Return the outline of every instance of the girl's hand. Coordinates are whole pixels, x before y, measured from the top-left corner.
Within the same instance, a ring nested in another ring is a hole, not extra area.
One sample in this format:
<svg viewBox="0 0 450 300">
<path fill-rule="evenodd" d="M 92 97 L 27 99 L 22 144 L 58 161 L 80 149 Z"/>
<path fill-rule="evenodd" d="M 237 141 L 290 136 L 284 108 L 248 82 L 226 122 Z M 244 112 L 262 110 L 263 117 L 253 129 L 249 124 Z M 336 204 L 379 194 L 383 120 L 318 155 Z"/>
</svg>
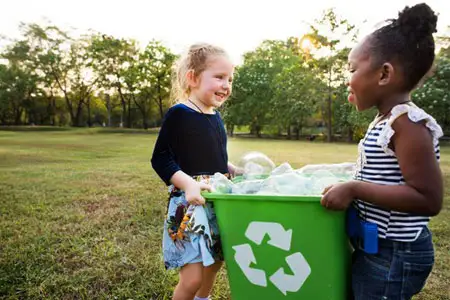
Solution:
<svg viewBox="0 0 450 300">
<path fill-rule="evenodd" d="M 205 183 L 201 182 L 194 182 L 191 184 L 189 184 L 185 190 L 185 196 L 188 203 L 192 205 L 203 205 L 205 204 L 205 200 L 201 193 L 204 190 L 211 191 L 211 186 Z"/>
<path fill-rule="evenodd" d="M 345 210 L 355 198 L 353 192 L 353 182 L 348 182 L 344 183 L 341 183 L 327 187 L 323 192 L 323 195 L 321 201 L 321 205 L 331 210 Z"/>
<path fill-rule="evenodd" d="M 234 176 L 239 176 L 244 174 L 244 169 L 236 166 L 229 162 L 228 165 L 228 170 L 231 176 L 236 177 Z"/>
<path fill-rule="evenodd" d="M 244 169 L 239 167 L 235 167 L 234 172 L 231 174 L 234 176 L 240 176 L 244 174 Z"/>
</svg>

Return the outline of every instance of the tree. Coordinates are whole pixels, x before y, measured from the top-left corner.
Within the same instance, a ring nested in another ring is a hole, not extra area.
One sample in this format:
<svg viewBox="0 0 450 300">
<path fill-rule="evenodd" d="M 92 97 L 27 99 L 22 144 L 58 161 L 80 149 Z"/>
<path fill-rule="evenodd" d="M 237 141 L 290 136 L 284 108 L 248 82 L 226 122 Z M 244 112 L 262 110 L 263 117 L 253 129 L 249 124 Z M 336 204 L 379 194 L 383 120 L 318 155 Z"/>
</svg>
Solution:
<svg viewBox="0 0 450 300">
<path fill-rule="evenodd" d="M 12 44 L 6 47 L 5 51 L 2 53 L 2 57 L 8 60 L 9 64 L 18 67 L 25 72 L 34 76 L 35 80 L 34 83 L 36 86 L 37 95 L 41 97 L 33 97 L 33 101 L 30 102 L 30 105 L 36 107 L 35 103 L 39 100 L 44 102 L 47 101 L 46 107 L 45 111 L 41 113 L 43 119 L 42 123 L 47 123 L 55 126 L 56 104 L 56 96 L 58 93 L 58 89 L 55 81 L 51 76 L 46 76 L 41 70 L 37 68 L 36 58 L 32 56 L 32 45 L 30 45 L 30 41 L 25 39 L 16 41 Z M 43 110 L 39 106 L 38 110 Z"/>
<path fill-rule="evenodd" d="M 450 131 L 450 67 L 450 47 L 442 48 L 437 56 L 434 70 L 431 77 L 426 80 L 423 86 L 413 92 L 412 97 L 413 101 L 433 115 L 446 132 Z"/>
<path fill-rule="evenodd" d="M 2 115 L 2 124 L 11 123 L 18 125 L 22 124 L 23 114 L 28 112 L 28 116 L 33 115 L 32 109 L 34 105 L 33 99 L 39 91 L 37 86 L 39 78 L 36 73 L 23 60 L 27 58 L 27 54 L 29 49 L 27 45 L 21 41 L 15 43 L 6 49 L 6 50 L 1 56 L 9 61 L 7 65 L 0 65 L 0 96 L 1 100 L 0 111 Z"/>
<path fill-rule="evenodd" d="M 245 78 L 240 78 L 242 73 L 244 77 L 246 76 L 245 71 L 241 72 L 241 66 L 236 66 L 233 83 L 233 91 L 229 99 L 225 103 L 221 110 L 225 125 L 226 125 L 227 133 L 229 136 L 233 136 L 234 132 L 234 127 L 237 125 L 245 125 L 247 121 L 247 115 L 245 111 L 245 107 L 244 102 L 246 98 L 246 85 Z"/>
<path fill-rule="evenodd" d="M 129 68 L 138 58 L 138 49 L 135 41 L 126 39 L 120 39 L 103 34 L 92 35 L 89 52 L 93 60 L 93 67 L 96 73 L 100 75 L 99 82 L 99 86 L 105 91 L 105 95 L 112 95 L 112 90 L 116 90 L 119 95 L 122 107 L 121 124 L 125 122 L 127 127 L 131 127 L 131 98 L 126 97 L 127 92 L 124 87 L 125 77 Z M 107 102 L 109 98 L 105 98 L 105 106 L 109 107 L 108 114 L 111 114 L 111 107 Z"/>
<path fill-rule="evenodd" d="M 22 24 L 21 28 L 25 38 L 25 41 L 29 47 L 29 63 L 33 65 L 40 76 L 46 78 L 44 82 L 46 92 L 52 94 L 55 85 L 62 94 L 65 100 L 70 117 L 73 126 L 82 126 L 82 113 L 83 105 L 86 105 L 97 80 L 90 68 L 91 61 L 87 54 L 87 49 L 88 41 L 84 38 L 74 41 L 67 33 L 55 26 L 51 25 L 43 27 L 37 24 Z"/>
<path fill-rule="evenodd" d="M 301 57 L 297 56 L 292 53 L 292 61 L 289 66 L 285 67 L 281 73 L 276 76 L 275 83 L 276 91 L 274 99 L 273 97 L 271 107 L 275 107 L 273 120 L 284 129 L 287 129 L 289 140 L 291 137 L 291 128 L 293 127 L 296 135 L 296 139 L 299 139 L 303 127 L 308 119 L 314 112 L 317 108 L 316 106 L 318 94 L 317 91 L 322 83 L 314 77 L 313 73 L 308 67 L 304 65 Z"/>
<path fill-rule="evenodd" d="M 147 118 L 150 105 L 149 100 L 154 102 L 157 106 L 159 114 L 159 118 L 162 120 L 164 116 L 164 109 L 170 97 L 171 79 L 171 68 L 176 58 L 176 56 L 167 48 L 157 41 L 151 41 L 139 57 L 139 63 L 138 68 L 139 72 L 140 90 L 142 95 L 140 104 L 136 103 L 143 115 L 144 121 L 144 128 L 148 128 L 148 122 Z"/>
<path fill-rule="evenodd" d="M 89 127 L 92 126 L 90 104 L 93 91 L 99 79 L 99 75 L 95 73 L 92 67 L 93 65 L 93 60 L 90 55 L 89 39 L 85 37 L 72 43 L 69 51 L 70 63 L 71 67 L 68 74 L 68 84 L 71 91 L 72 98 L 68 100 L 66 96 L 66 101 L 69 101 L 70 105 L 68 106 L 72 121 L 75 120 L 75 126 L 81 126 L 82 107 L 85 105 L 87 109 L 88 118 L 87 122 Z M 74 113 L 73 107 L 76 103 L 76 113 Z M 64 95 L 67 95 L 67 90 L 64 90 Z"/>
<path fill-rule="evenodd" d="M 368 124 L 374 119 L 376 112 L 374 109 L 362 112 L 357 111 L 354 105 L 348 102 L 348 98 L 347 85 L 343 84 L 335 89 L 335 93 L 333 95 L 333 114 L 336 131 L 344 136 L 346 136 L 346 141 L 350 142 L 361 139 L 364 135 L 367 129 Z"/>
<path fill-rule="evenodd" d="M 273 117 L 275 108 L 273 101 L 277 88 L 276 76 L 282 72 L 283 68 L 290 65 L 295 58 L 286 43 L 282 41 L 268 40 L 262 43 L 255 51 L 249 52 L 244 55 L 244 63 L 236 70 L 236 74 L 233 86 L 233 94 L 227 106 L 226 120 L 231 122 L 235 125 L 249 125 L 252 133 L 259 137 L 264 126 L 273 122 Z"/>
<path fill-rule="evenodd" d="M 315 53 L 307 53 L 311 58 L 310 63 L 317 71 L 315 72 L 320 79 L 326 84 L 326 89 L 321 91 L 325 100 L 322 109 L 325 122 L 327 125 L 327 141 L 331 142 L 333 133 L 332 114 L 332 101 L 335 88 L 341 83 L 347 61 L 346 54 L 348 51 L 343 46 L 344 44 L 355 40 L 357 35 L 357 31 L 354 25 L 351 25 L 348 21 L 337 16 L 333 9 L 324 10 L 322 17 L 314 24 L 310 26 L 311 32 L 305 35 L 302 39 L 308 39 L 316 49 Z"/>
</svg>

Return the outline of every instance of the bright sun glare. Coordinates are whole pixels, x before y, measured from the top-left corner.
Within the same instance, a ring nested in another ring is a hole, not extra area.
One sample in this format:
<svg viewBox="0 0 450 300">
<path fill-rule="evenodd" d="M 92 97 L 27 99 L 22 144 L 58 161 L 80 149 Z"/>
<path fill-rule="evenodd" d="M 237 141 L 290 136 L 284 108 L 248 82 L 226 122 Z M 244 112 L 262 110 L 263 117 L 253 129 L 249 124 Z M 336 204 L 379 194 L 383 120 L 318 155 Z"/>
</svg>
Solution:
<svg viewBox="0 0 450 300">
<path fill-rule="evenodd" d="M 302 40 L 300 45 L 303 50 L 310 51 L 313 47 L 313 45 L 310 39 L 306 38 L 302 39 Z"/>
</svg>

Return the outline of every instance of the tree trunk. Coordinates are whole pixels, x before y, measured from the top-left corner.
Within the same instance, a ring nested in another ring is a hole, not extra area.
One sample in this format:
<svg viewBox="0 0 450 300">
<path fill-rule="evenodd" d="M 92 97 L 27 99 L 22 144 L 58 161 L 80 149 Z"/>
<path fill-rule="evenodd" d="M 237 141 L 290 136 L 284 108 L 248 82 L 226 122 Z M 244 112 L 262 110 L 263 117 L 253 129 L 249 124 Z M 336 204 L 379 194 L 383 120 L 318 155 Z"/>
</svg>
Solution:
<svg viewBox="0 0 450 300">
<path fill-rule="evenodd" d="M 92 127 L 91 116 L 90 102 L 91 98 L 92 97 L 88 96 L 87 101 L 87 107 L 88 117 L 87 124 L 88 122 L 88 127 Z"/>
<path fill-rule="evenodd" d="M 131 124 L 131 99 L 128 99 L 128 109 L 127 107 L 128 111 L 127 126 L 127 128 L 131 128 L 132 127 Z"/>
<path fill-rule="evenodd" d="M 300 140 L 300 135 L 302 134 L 303 122 L 303 118 L 304 120 L 303 114 L 301 114 L 300 119 L 299 123 L 298 121 L 297 140 Z"/>
<path fill-rule="evenodd" d="M 159 83 L 159 77 L 158 79 L 158 103 L 160 115 L 161 120 L 162 119 L 164 118 L 163 107 L 163 100 L 161 94 L 161 85 Z"/>
<path fill-rule="evenodd" d="M 283 128 L 280 126 L 278 126 L 278 128 L 277 133 L 278 137 L 282 137 L 283 135 Z"/>
<path fill-rule="evenodd" d="M 24 113 L 24 118 L 23 118 L 25 126 L 26 125 L 30 125 L 29 120 L 29 113 L 26 112 L 29 112 L 25 109 L 24 108 L 23 115 Z"/>
<path fill-rule="evenodd" d="M 121 90 L 120 84 L 118 87 L 118 92 L 121 100 L 122 110 L 121 116 L 120 127 L 123 127 L 124 122 L 126 118 L 126 100 Z"/>
<path fill-rule="evenodd" d="M 56 100 L 53 96 L 52 103 L 52 107 L 53 111 L 52 118 L 52 126 L 55 126 L 56 124 Z"/>
<path fill-rule="evenodd" d="M 250 126 L 250 134 L 252 135 L 256 135 L 258 134 L 257 129 L 258 125 L 254 123 L 253 122 Z"/>
<path fill-rule="evenodd" d="M 331 62 L 329 66 L 329 71 L 328 76 L 329 74 L 328 87 L 327 107 L 327 142 L 331 142 L 332 140 L 332 89 L 331 85 L 332 67 Z"/>
<path fill-rule="evenodd" d="M 348 135 L 347 139 L 350 144 L 353 140 L 353 133 L 354 133 L 352 128 L 350 126 L 348 130 Z"/>
<path fill-rule="evenodd" d="M 76 118 L 74 114 L 73 109 L 72 103 L 68 95 L 66 88 L 63 87 L 60 82 L 58 77 L 55 74 L 54 77 L 59 87 L 63 92 L 67 107 L 70 115 L 71 123 L 72 126 L 76 126 Z"/>
<path fill-rule="evenodd" d="M 108 94 L 106 94 L 107 113 L 108 123 L 108 127 L 111 127 L 111 102 L 110 95 Z"/>
<path fill-rule="evenodd" d="M 261 126 L 257 125 L 256 126 L 256 134 L 258 138 L 261 138 Z"/>
<path fill-rule="evenodd" d="M 77 109 L 75 117 L 75 124 L 74 126 L 78 127 L 82 127 L 81 122 L 82 111 L 83 101 L 79 100 L 81 101 L 78 102 Z"/>
<path fill-rule="evenodd" d="M 73 111 L 73 107 L 71 102 L 69 98 L 66 93 L 64 93 L 65 95 L 66 104 L 70 115 L 71 124 L 72 126 L 76 126 L 76 118 Z"/>
<path fill-rule="evenodd" d="M 143 126 L 146 131 L 149 127 L 148 122 L 148 117 L 146 113 L 142 112 L 143 118 Z"/>
<path fill-rule="evenodd" d="M 291 128 L 291 124 L 290 123 L 287 127 L 287 139 L 290 140 L 291 140 L 292 136 Z"/>
<path fill-rule="evenodd" d="M 234 135 L 234 125 L 232 124 L 228 125 L 227 126 L 227 132 L 228 136 L 233 137 Z"/>
<path fill-rule="evenodd" d="M 296 140 L 300 140 L 300 126 L 297 124 L 295 128 Z"/>
<path fill-rule="evenodd" d="M 15 111 L 15 114 L 14 125 L 21 125 L 21 121 L 22 113 L 23 113 L 21 109 L 19 108 L 18 107 Z"/>
<path fill-rule="evenodd" d="M 332 140 L 332 109 L 331 94 L 329 94 L 327 101 L 328 102 L 327 105 L 327 142 L 331 142 Z"/>
<path fill-rule="evenodd" d="M 142 114 L 143 122 L 143 127 L 146 131 L 148 129 L 149 125 L 147 112 L 146 103 L 146 96 L 140 95 L 142 101 L 143 98 L 143 100 L 141 104 L 137 101 L 135 96 L 133 94 L 133 101 L 141 113 Z"/>
<path fill-rule="evenodd" d="M 47 110 L 49 115 L 50 125 L 55 126 L 55 117 L 56 107 L 55 100 L 53 94 L 53 93 L 50 94 L 52 95 L 48 98 L 49 102 Z"/>
<path fill-rule="evenodd" d="M 143 105 L 137 105 L 139 104 L 135 101 L 136 104 L 141 112 L 143 120 L 143 127 L 146 131 L 147 130 L 149 126 L 148 125 L 148 118 L 146 109 L 145 100 L 144 101 L 142 104 Z"/>
</svg>

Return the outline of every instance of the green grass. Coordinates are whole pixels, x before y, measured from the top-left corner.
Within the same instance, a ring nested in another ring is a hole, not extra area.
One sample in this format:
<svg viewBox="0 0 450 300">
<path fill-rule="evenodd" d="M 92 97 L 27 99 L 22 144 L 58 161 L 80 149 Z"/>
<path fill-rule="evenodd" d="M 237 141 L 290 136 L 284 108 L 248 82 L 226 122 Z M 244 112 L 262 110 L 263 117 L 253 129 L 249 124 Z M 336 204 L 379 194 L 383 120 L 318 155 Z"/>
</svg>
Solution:
<svg viewBox="0 0 450 300">
<path fill-rule="evenodd" d="M 0 299 L 170 299 L 174 287 L 177 281 L 177 272 L 165 272 L 162 262 L 160 245 L 163 218 L 167 199 L 166 189 L 149 164 L 156 134 L 135 134 L 99 129 L 77 129 L 53 131 L 0 131 Z M 332 163 L 355 160 L 356 145 L 248 139 L 230 139 L 229 150 L 231 160 L 237 160 L 245 151 L 256 150 L 266 153 L 277 163 L 288 161 L 296 168 L 308 163 Z M 436 250 L 436 265 L 425 289 L 416 299 L 450 299 L 450 153 L 450 148 L 442 148 L 442 167 L 446 182 L 446 196 L 444 208 L 439 216 L 433 219 L 430 226 L 433 231 Z M 215 299 L 229 299 L 229 292 L 225 272 L 221 272 L 214 293 Z"/>
</svg>

